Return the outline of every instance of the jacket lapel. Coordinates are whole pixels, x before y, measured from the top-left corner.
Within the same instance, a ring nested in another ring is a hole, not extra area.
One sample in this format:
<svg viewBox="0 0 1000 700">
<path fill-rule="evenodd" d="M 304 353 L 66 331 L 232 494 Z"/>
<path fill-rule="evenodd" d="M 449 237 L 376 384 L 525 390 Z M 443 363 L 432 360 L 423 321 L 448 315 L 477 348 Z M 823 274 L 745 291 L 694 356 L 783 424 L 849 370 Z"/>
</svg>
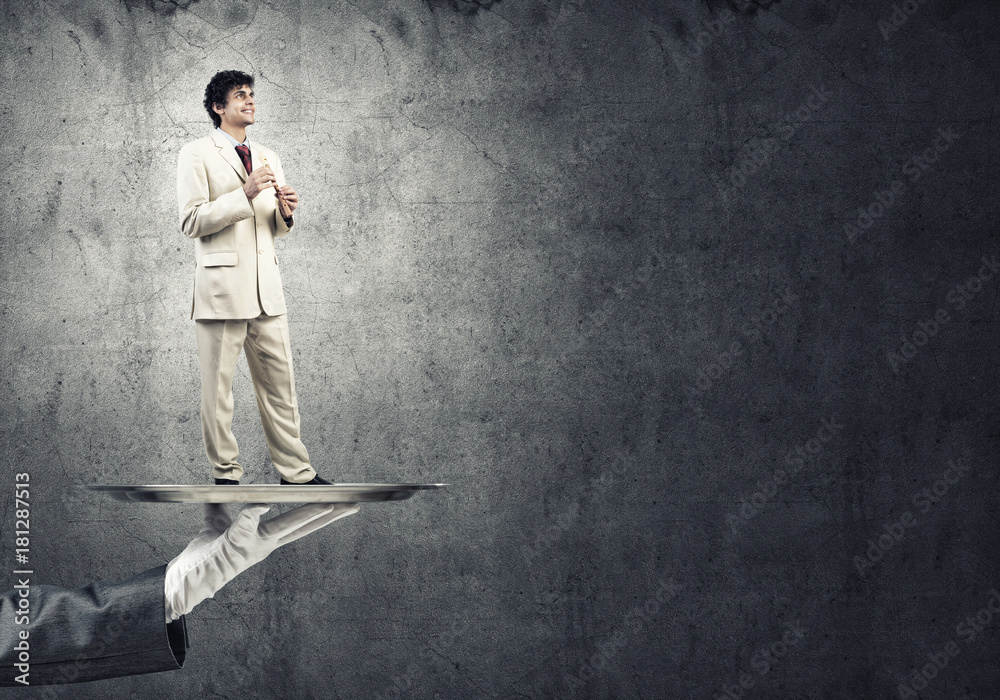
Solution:
<svg viewBox="0 0 1000 700">
<path fill-rule="evenodd" d="M 242 181 L 245 182 L 247 178 L 247 174 L 242 162 L 231 143 L 223 136 L 216 131 L 213 131 L 211 136 L 221 155 L 233 168 Z M 253 160 L 253 150 L 251 146 L 251 157 Z"/>
</svg>

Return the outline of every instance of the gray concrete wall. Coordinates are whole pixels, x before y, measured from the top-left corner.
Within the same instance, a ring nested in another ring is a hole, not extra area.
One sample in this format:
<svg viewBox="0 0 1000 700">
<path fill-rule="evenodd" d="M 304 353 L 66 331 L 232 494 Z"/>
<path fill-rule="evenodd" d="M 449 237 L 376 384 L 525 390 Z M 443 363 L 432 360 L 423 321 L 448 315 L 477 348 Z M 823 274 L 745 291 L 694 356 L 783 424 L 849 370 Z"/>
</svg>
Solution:
<svg viewBox="0 0 1000 700">
<path fill-rule="evenodd" d="M 124 577 L 172 559 L 199 527 L 198 506 L 126 505 L 73 488 L 84 483 L 206 483 L 211 475 L 200 444 L 197 355 L 189 313 L 194 251 L 176 223 L 175 167 L 180 146 L 210 131 L 201 92 L 215 70 L 237 68 L 257 76 L 258 120 L 250 136 L 276 149 L 303 201 L 294 233 L 279 244 L 305 441 L 321 474 L 342 481 L 450 481 L 450 491 L 364 508 L 357 516 L 278 552 L 189 615 L 192 651 L 183 671 L 67 687 L 62 698 L 722 698 L 888 698 L 935 658 L 922 698 L 997 698 L 999 623 L 987 606 L 1000 578 L 997 566 L 997 183 L 997 8 L 985 2 L 797 0 L 754 3 L 569 0 L 288 1 L 130 0 L 123 2 L 3 2 L 0 102 L 3 134 L 2 333 L 3 562 L 13 562 L 13 472 L 32 474 L 32 561 L 36 580 L 64 586 Z M 236 379 L 237 419 L 248 483 L 274 483 L 244 363 Z"/>
</svg>

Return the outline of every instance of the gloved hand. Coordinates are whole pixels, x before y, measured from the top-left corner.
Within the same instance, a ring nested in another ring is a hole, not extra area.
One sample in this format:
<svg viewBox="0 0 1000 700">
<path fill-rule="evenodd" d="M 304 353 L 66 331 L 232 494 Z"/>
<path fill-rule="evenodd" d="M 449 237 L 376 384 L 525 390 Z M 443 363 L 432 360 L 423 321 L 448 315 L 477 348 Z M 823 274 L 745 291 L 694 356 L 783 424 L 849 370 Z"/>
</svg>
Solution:
<svg viewBox="0 0 1000 700">
<path fill-rule="evenodd" d="M 304 505 L 262 523 L 259 517 L 270 510 L 271 506 L 260 504 L 250 505 L 243 509 L 234 524 L 223 504 L 205 504 L 204 527 L 182 552 L 167 565 L 165 579 L 165 618 L 168 623 L 191 611 L 197 604 L 210 597 L 244 570 L 264 559 L 277 548 L 317 530 L 341 518 L 358 512 L 359 506 L 354 503 L 323 504 L 318 503 Z"/>
</svg>

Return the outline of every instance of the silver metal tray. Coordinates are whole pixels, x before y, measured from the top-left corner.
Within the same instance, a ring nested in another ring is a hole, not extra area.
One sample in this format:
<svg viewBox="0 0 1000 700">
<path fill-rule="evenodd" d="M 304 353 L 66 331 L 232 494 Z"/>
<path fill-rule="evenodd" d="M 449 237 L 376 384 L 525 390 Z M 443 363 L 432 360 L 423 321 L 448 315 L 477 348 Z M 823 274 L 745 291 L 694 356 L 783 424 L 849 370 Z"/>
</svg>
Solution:
<svg viewBox="0 0 1000 700">
<path fill-rule="evenodd" d="M 419 491 L 443 488 L 448 484 L 361 484 L 345 483 L 330 485 L 115 485 L 89 485 L 84 488 L 109 494 L 112 498 L 123 501 L 182 503 L 333 503 L 394 501 L 407 499 Z"/>
</svg>

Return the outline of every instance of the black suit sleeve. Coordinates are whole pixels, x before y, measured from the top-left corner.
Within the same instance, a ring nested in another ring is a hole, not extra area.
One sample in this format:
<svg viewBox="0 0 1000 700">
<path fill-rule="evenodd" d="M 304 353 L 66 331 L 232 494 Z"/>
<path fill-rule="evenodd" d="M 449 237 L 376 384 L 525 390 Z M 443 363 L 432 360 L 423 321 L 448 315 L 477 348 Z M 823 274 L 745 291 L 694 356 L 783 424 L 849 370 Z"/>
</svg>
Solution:
<svg viewBox="0 0 1000 700">
<path fill-rule="evenodd" d="M 15 679 L 20 676 L 32 685 L 79 682 L 177 669 L 183 665 L 188 642 L 184 617 L 168 625 L 164 618 L 164 565 L 142 573 L 120 583 L 98 581 L 74 590 L 31 584 L 26 612 L 18 590 L 10 591 L 0 597 L 0 686 L 24 685 Z M 22 653 L 28 653 L 28 676 L 18 667 Z M 19 624 L 26 613 L 31 624 Z M 23 630 L 29 631 L 27 641 L 20 638 Z"/>
</svg>

